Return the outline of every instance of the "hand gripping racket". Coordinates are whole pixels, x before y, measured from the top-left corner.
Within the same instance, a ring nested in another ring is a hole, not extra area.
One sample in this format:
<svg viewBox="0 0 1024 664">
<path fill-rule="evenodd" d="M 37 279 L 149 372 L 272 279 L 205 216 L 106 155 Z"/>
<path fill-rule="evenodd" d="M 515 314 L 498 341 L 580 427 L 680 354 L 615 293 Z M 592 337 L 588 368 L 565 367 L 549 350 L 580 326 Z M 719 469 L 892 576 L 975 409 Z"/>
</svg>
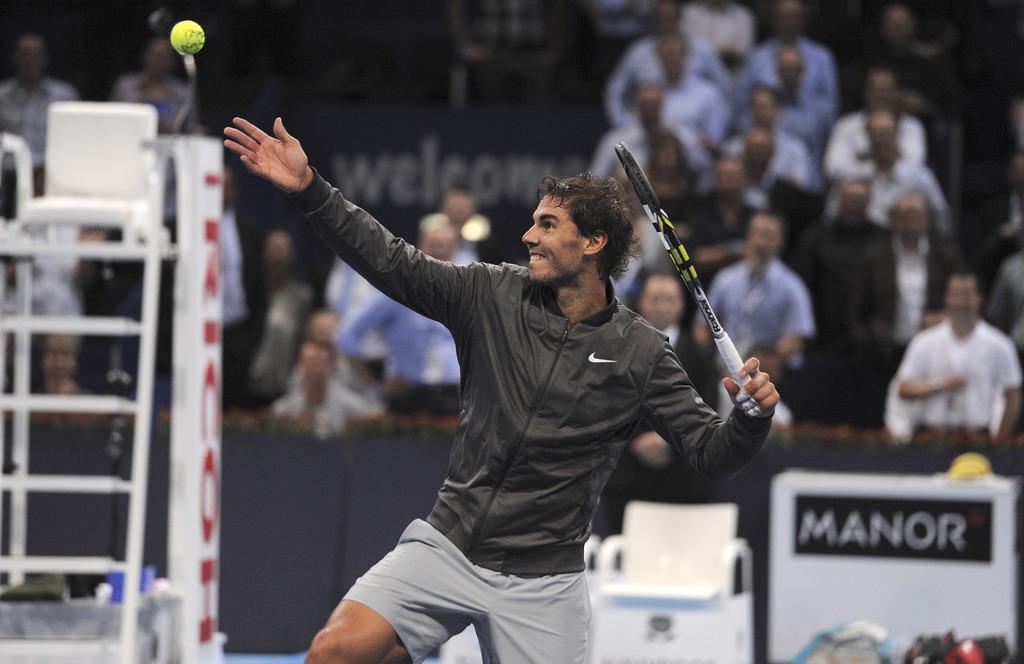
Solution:
<svg viewBox="0 0 1024 664">
<path fill-rule="evenodd" d="M 741 388 L 750 380 L 750 376 L 740 376 L 743 362 L 730 338 L 717 318 L 708 300 L 693 263 L 676 235 L 673 225 L 661 206 L 658 198 L 648 179 L 625 143 L 620 141 L 615 147 L 616 154 L 645 212 L 661 239 L 663 244 L 686 287 L 696 302 L 701 313 L 712 333 L 718 350 L 732 378 Z M 741 390 L 739 397 L 740 404 L 748 415 L 760 415 L 756 402 Z"/>
</svg>

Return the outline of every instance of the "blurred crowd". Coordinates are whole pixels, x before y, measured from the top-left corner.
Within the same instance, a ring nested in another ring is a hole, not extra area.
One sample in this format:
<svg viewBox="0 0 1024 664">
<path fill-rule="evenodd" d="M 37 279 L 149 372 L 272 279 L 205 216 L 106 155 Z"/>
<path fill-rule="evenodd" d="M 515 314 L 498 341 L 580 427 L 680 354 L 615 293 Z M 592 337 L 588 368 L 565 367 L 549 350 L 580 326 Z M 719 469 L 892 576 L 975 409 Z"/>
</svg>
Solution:
<svg viewBox="0 0 1024 664">
<path fill-rule="evenodd" d="M 223 20 L 237 26 L 221 62 L 235 90 L 251 77 L 272 76 L 303 83 L 304 95 L 344 100 L 444 101 L 453 105 L 590 103 L 605 111 L 609 128 L 595 149 L 589 170 L 624 180 L 611 146 L 625 140 L 640 160 L 708 289 L 709 298 L 742 355 L 756 355 L 798 407 L 780 406 L 774 423 L 783 428 L 813 412 L 828 412 L 828 423 L 888 429 L 899 439 L 934 430 L 1012 434 L 1019 426 L 1024 317 L 1024 94 L 1016 94 L 1013 71 L 987 72 L 983 28 L 1017 12 L 1016 2 L 815 2 L 803 0 L 452 0 L 418 4 L 439 26 L 409 52 L 352 47 L 329 55 L 311 81 L 293 42 L 250 43 L 249 59 L 239 56 L 246 35 L 273 19 L 285 34 L 297 34 L 304 9 L 296 2 L 277 2 L 269 14 L 254 11 L 264 3 L 229 3 Z M 325 284 L 313 285 L 296 277 L 295 235 L 237 215 L 236 161 L 227 159 L 222 236 L 224 409 L 263 409 L 310 424 L 324 435 L 341 433 L 350 419 L 383 413 L 455 416 L 459 408 L 459 366 L 448 330 L 386 299 L 342 261 L 336 261 Z M 699 393 L 713 406 L 728 410 L 714 343 L 674 274 L 636 198 L 629 192 L 641 254 L 615 285 L 618 296 L 670 339 Z M 14 39 L 9 78 L 0 82 L 0 131 L 22 135 L 31 147 L 37 195 L 43 187 L 47 105 L 80 97 L 75 86 L 48 74 L 48 44 L 41 34 L 26 32 Z M 139 269 L 119 264 L 84 261 L 39 266 L 34 311 L 54 315 L 133 315 L 139 306 Z M 415 245 L 438 261 L 515 261 L 524 255 L 498 245 L 469 185 L 457 182 L 419 226 Z M 134 349 L 108 339 L 51 336 L 37 347 L 35 389 L 47 393 L 104 392 L 108 369 L 126 364 Z M 143 44 L 138 69 L 116 76 L 106 99 L 150 103 L 159 110 L 161 131 L 170 131 L 188 94 L 178 58 L 162 35 Z M 671 463 L 666 445 L 650 432 L 633 441 L 634 457 L 653 469 Z M 199 132 L 212 113 L 192 112 L 184 130 Z M 985 85 L 1003 85 L 997 99 L 978 98 Z M 1014 47 L 1020 39 L 1013 24 L 1000 37 Z M 3 191 L 11 191 L 13 171 L 3 171 Z M 168 374 L 166 337 L 160 363 Z M 980 176 L 963 168 L 977 162 Z"/>
</svg>

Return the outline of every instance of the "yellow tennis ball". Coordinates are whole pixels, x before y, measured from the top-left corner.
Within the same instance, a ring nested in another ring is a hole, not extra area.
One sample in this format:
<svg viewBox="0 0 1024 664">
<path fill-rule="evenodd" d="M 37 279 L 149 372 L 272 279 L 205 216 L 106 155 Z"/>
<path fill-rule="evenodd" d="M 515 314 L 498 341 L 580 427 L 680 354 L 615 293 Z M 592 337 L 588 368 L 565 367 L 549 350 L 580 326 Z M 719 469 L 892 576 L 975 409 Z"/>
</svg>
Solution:
<svg viewBox="0 0 1024 664">
<path fill-rule="evenodd" d="M 183 55 L 193 55 L 201 50 L 205 43 L 205 34 L 203 29 L 197 22 L 190 20 L 184 20 L 175 24 L 172 29 L 170 35 L 170 41 L 174 49 L 179 53 Z"/>
<path fill-rule="evenodd" d="M 959 455 L 954 459 L 947 473 L 950 478 L 961 479 L 969 479 L 989 476 L 993 473 L 989 460 L 984 456 L 978 453 L 970 452 Z"/>
</svg>

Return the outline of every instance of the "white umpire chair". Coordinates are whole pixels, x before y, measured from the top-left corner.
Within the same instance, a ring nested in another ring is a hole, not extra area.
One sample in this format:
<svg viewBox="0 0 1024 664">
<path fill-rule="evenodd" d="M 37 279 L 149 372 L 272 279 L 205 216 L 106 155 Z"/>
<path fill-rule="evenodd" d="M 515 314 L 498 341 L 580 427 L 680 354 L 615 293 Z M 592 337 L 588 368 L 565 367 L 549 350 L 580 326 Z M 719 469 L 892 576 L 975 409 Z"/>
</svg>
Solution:
<svg viewBox="0 0 1024 664">
<path fill-rule="evenodd" d="M 598 585 L 591 629 L 591 662 L 626 661 L 642 656 L 653 661 L 708 661 L 742 664 L 752 661 L 751 551 L 744 540 L 737 538 L 737 506 L 732 504 L 684 505 L 638 502 L 627 504 L 622 534 L 606 538 L 599 551 L 597 567 Z M 739 588 L 734 583 L 738 563 L 741 571 Z"/>
<path fill-rule="evenodd" d="M 118 640 L 112 644 L 108 638 L 70 638 L 62 640 L 0 639 L 0 662 L 96 661 L 129 663 L 153 661 L 139 654 L 147 644 L 136 643 L 149 453 L 160 271 L 161 260 L 172 253 L 163 225 L 164 161 L 156 151 L 157 114 L 153 106 L 138 104 L 60 102 L 49 106 L 45 196 L 32 199 L 27 191 L 31 181 L 24 142 L 8 135 L 1 145 L 15 154 L 18 166 L 17 219 L 0 223 L 0 263 L 14 261 L 16 315 L 0 317 L 0 377 L 4 376 L 8 335 L 14 338 L 13 384 L 0 390 L 0 441 L 3 437 L 4 413 L 12 413 L 12 474 L 0 476 L 0 495 L 10 494 L 9 549 L 0 559 L 0 573 L 6 574 L 8 583 L 18 583 L 26 573 L 122 573 L 125 578 Z M 139 361 L 136 377 L 137 398 L 89 395 L 59 396 L 30 393 L 30 365 L 32 334 L 139 336 Z M 29 415 L 39 412 L 124 414 L 134 416 L 130 479 L 106 476 L 29 475 Z M 107 557 L 29 556 L 26 550 L 28 494 L 32 493 L 123 494 L 128 496 L 128 521 L 123 561 Z M 33 261 L 50 259 L 142 262 L 144 267 L 141 321 L 126 318 L 37 315 L 32 306 Z M 85 226 L 120 229 L 121 240 L 102 242 L 78 242 L 78 230 Z M 0 278 L 0 301 L 4 300 L 4 280 Z M 0 445 L 0 466 L 5 463 Z"/>
</svg>

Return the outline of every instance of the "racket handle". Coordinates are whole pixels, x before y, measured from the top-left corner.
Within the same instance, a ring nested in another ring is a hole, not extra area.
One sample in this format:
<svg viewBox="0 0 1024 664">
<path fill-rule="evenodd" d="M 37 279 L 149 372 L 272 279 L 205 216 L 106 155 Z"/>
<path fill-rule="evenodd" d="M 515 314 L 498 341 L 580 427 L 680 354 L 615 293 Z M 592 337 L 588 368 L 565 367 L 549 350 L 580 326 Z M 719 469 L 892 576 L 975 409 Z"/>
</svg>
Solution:
<svg viewBox="0 0 1024 664">
<path fill-rule="evenodd" d="M 720 337 L 715 337 L 715 342 L 719 352 L 733 380 L 742 388 L 750 380 L 749 376 L 740 376 L 744 363 L 728 334 L 723 331 Z M 741 391 L 738 400 L 745 413 L 751 416 L 757 416 L 762 413 L 753 399 Z"/>
</svg>

